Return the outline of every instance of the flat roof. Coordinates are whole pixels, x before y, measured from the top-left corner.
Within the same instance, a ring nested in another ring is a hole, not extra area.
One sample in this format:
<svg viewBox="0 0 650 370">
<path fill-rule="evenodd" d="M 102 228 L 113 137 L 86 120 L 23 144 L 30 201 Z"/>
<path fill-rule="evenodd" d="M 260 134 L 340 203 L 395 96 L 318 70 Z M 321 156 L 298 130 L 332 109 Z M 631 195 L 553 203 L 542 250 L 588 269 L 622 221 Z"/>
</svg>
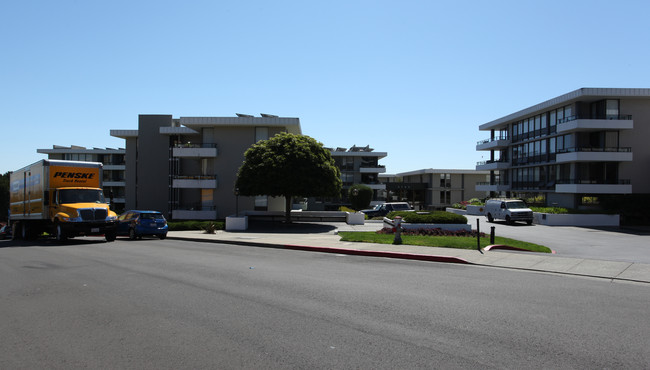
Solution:
<svg viewBox="0 0 650 370">
<path fill-rule="evenodd" d="M 650 89 L 646 88 L 582 88 L 532 106 L 495 120 L 486 123 L 479 126 L 479 130 L 488 130 L 497 128 L 505 123 L 527 117 L 535 113 L 555 107 L 560 106 L 579 99 L 586 100 L 590 98 L 597 100 L 605 98 L 650 98 Z"/>
<path fill-rule="evenodd" d="M 490 174 L 490 171 L 486 171 L 471 169 L 435 169 L 429 168 L 431 169 L 423 169 L 406 172 L 398 173 L 395 175 L 400 177 L 417 175 L 430 174 L 471 174 L 486 175 Z"/>
<path fill-rule="evenodd" d="M 203 127 L 224 126 L 233 126 L 235 127 L 248 126 L 259 127 L 257 126 L 276 127 L 286 127 L 289 132 L 295 134 L 302 134 L 299 118 L 273 116 L 265 114 L 265 116 L 259 117 L 243 115 L 236 117 L 180 117 L 179 121 L 181 125 L 194 129 Z"/>
</svg>

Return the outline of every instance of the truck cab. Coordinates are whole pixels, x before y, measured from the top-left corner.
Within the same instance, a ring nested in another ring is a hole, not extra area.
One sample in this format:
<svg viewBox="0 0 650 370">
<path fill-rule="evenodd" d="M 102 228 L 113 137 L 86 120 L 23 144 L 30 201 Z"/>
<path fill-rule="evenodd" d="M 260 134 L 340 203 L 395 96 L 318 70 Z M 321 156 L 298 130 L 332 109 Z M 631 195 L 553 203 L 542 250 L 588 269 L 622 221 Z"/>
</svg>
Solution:
<svg viewBox="0 0 650 370">
<path fill-rule="evenodd" d="M 52 190 L 50 212 L 50 217 L 53 223 L 55 236 L 59 240 L 78 235 L 99 235 L 104 234 L 109 241 L 115 239 L 115 230 L 117 215 L 110 210 L 101 188 L 77 188 L 71 187 L 69 188 L 60 188 Z"/>
</svg>

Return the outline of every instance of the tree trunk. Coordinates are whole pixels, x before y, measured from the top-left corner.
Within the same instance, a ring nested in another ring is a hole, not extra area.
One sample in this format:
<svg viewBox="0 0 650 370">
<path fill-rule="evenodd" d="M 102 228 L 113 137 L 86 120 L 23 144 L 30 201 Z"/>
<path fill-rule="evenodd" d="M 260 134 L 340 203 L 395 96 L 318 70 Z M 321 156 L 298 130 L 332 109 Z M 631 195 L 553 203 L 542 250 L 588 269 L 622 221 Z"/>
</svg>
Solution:
<svg viewBox="0 0 650 370">
<path fill-rule="evenodd" d="M 285 196 L 285 223 L 287 224 L 291 223 L 291 203 L 292 197 L 290 196 Z"/>
</svg>

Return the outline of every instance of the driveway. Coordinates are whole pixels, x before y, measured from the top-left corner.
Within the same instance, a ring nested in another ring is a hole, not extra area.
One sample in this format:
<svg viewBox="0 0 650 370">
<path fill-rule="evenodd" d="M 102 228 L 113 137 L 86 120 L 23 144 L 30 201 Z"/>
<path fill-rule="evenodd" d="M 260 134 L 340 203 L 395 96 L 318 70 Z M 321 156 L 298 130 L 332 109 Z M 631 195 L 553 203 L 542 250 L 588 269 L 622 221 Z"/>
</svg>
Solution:
<svg viewBox="0 0 650 370">
<path fill-rule="evenodd" d="M 473 229 L 476 229 L 478 220 L 481 231 L 487 234 L 491 233 L 491 227 L 495 227 L 495 235 L 544 245 L 554 250 L 558 256 L 567 257 L 575 257 L 616 261 L 650 263 L 650 228 L 636 230 L 620 228 L 596 228 L 564 226 L 527 225 L 523 223 L 518 223 L 514 225 L 508 225 L 503 222 L 488 223 L 484 216 L 466 216 Z"/>
</svg>

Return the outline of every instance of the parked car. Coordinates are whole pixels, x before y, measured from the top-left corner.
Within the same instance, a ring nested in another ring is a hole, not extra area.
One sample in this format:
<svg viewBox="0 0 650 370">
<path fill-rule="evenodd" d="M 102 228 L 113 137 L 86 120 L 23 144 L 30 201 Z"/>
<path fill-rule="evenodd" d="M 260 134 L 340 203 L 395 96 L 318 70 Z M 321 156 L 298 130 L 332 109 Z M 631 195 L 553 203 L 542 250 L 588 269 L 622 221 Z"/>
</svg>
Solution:
<svg viewBox="0 0 650 370">
<path fill-rule="evenodd" d="M 485 209 L 485 214 L 489 222 L 492 222 L 496 219 L 501 219 L 505 220 L 507 224 L 512 224 L 516 221 L 525 221 L 529 226 L 533 221 L 533 211 L 527 207 L 524 201 L 515 199 L 491 199 L 486 202 Z"/>
<path fill-rule="evenodd" d="M 393 211 L 414 211 L 409 204 L 405 202 L 392 202 L 390 203 L 386 203 L 380 204 L 371 209 L 361 210 L 362 213 L 366 214 L 369 218 L 376 217 L 382 217 Z"/>
<path fill-rule="evenodd" d="M 125 212 L 118 217 L 117 234 L 119 236 L 127 236 L 132 240 L 146 236 L 156 236 L 162 240 L 166 238 L 168 230 L 167 222 L 161 212 L 149 210 L 130 210 Z"/>
<path fill-rule="evenodd" d="M 10 225 L 5 225 L 0 228 L 0 240 L 9 239 L 12 237 L 12 230 Z"/>
</svg>

